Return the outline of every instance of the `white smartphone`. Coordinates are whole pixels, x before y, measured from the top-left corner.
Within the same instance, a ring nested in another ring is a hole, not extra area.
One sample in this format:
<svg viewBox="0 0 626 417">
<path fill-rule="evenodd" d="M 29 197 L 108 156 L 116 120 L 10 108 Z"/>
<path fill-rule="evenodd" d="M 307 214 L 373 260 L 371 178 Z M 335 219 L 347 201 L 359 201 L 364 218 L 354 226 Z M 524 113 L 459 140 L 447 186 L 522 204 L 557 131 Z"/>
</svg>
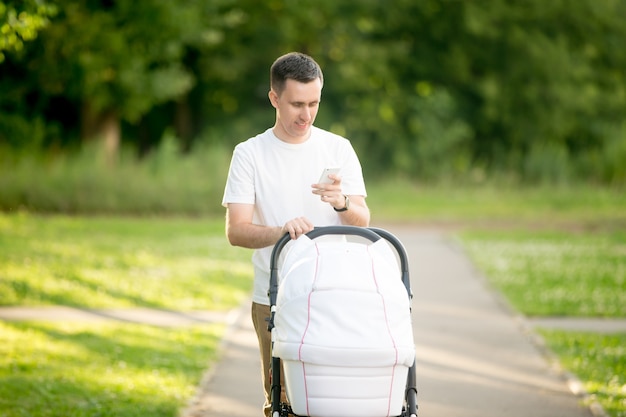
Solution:
<svg viewBox="0 0 626 417">
<path fill-rule="evenodd" d="M 330 184 L 334 181 L 327 176 L 330 174 L 335 174 L 339 173 L 340 169 L 341 168 L 325 168 L 322 173 L 318 182 L 320 184 Z"/>
</svg>

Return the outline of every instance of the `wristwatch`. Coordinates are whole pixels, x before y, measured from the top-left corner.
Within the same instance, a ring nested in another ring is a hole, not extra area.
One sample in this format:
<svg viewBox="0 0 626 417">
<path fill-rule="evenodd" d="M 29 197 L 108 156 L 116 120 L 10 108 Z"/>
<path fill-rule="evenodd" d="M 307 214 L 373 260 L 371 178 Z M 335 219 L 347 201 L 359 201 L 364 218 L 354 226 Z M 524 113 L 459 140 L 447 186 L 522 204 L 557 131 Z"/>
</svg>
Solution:
<svg viewBox="0 0 626 417">
<path fill-rule="evenodd" d="M 337 212 L 343 212 L 348 210 L 349 209 L 350 201 L 348 196 L 346 195 L 344 195 L 345 201 L 345 207 L 338 209 L 334 207 L 332 208 Z"/>
</svg>

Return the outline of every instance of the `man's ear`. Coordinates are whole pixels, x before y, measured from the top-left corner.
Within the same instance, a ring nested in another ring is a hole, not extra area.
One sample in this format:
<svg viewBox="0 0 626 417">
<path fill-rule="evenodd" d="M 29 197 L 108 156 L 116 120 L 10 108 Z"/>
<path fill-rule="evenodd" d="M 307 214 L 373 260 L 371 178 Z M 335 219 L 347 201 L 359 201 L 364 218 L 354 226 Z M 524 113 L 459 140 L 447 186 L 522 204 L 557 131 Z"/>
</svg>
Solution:
<svg viewBox="0 0 626 417">
<path fill-rule="evenodd" d="M 278 96 L 274 91 L 275 90 L 270 90 L 268 94 L 268 95 L 271 105 L 275 108 L 279 107 L 278 106 L 278 101 L 279 97 Z"/>
</svg>

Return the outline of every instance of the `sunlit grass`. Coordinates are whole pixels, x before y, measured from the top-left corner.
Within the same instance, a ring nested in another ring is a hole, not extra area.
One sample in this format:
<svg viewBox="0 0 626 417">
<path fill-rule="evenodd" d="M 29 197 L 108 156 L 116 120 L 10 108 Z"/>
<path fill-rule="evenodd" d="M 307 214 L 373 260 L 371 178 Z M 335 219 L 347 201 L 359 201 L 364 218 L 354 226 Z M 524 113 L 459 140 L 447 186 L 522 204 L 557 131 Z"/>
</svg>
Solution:
<svg viewBox="0 0 626 417">
<path fill-rule="evenodd" d="M 576 375 L 583 381 L 586 392 L 590 395 L 590 399 L 600 402 L 605 410 L 613 417 L 626 417 L 626 334 L 602 335 L 587 333 L 542 330 L 541 333 L 548 346 L 559 356 L 561 365 Z"/>
<path fill-rule="evenodd" d="M 372 221 L 417 222 L 428 222 L 436 224 L 455 224 L 463 227 L 484 228 L 503 228 L 564 229 L 603 230 L 626 229 L 626 193 L 621 190 L 583 185 L 555 187 L 535 187 L 509 186 L 495 182 L 479 186 L 451 184 L 433 185 L 422 185 L 401 180 L 395 181 L 381 180 L 368 182 L 368 204 L 372 212 Z"/>
<path fill-rule="evenodd" d="M 223 230 L 223 221 L 179 218 L 93 218 L 60 216 L 0 215 L 0 305 L 62 305 L 95 308 L 116 308 L 137 306 L 184 310 L 232 308 L 244 299 L 251 289 L 252 275 L 249 251 L 232 247 L 227 243 Z"/>
<path fill-rule="evenodd" d="M 587 233 L 490 231 L 486 232 L 462 233 L 462 241 L 467 251 L 478 266 L 518 311 L 530 316 L 583 316 L 626 317 L 626 232 L 620 232 L 591 234 Z"/>
<path fill-rule="evenodd" d="M 136 324 L 102 323 L 33 323 L 0 323 L 0 415 L 7 417 L 20 416 L 47 417 L 90 416 L 175 416 L 194 395 L 202 375 L 213 359 L 223 330 L 222 324 L 176 328 L 161 328 Z"/>
<path fill-rule="evenodd" d="M 116 308 L 147 307 L 177 310 L 222 310 L 234 308 L 248 297 L 252 282 L 250 251 L 231 247 L 225 239 L 223 219 L 173 218 L 129 218 L 42 216 L 21 213 L 17 214 L 0 214 L 0 304 L 28 306 L 61 305 L 85 308 Z M 176 328 L 162 328 L 126 323 L 88 323 L 30 322 L 26 323 L 0 323 L 0 413 L 3 417 L 24 416 L 174 416 L 194 395 L 203 373 L 214 359 L 224 328 L 222 324 Z"/>
<path fill-rule="evenodd" d="M 499 290 L 516 310 L 528 316 L 571 316 L 626 318 L 626 230 L 618 229 L 611 231 L 582 232 L 578 231 L 545 231 L 487 230 L 461 233 L 461 238 L 466 251 L 493 286 Z M 591 394 L 590 400 L 598 402 L 613 417 L 626 417 L 626 334 L 605 335 L 585 333 L 541 330 L 548 346 L 559 358 L 562 367 L 578 377 L 584 385 L 585 390 Z"/>
</svg>

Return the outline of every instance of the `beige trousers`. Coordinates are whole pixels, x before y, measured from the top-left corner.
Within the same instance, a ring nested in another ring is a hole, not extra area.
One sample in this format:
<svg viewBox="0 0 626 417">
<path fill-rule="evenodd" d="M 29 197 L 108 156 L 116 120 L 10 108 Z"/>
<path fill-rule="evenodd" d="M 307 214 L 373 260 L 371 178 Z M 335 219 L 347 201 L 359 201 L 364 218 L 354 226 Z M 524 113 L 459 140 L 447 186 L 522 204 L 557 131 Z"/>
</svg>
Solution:
<svg viewBox="0 0 626 417">
<path fill-rule="evenodd" d="M 264 416 L 271 417 L 271 334 L 268 328 L 268 320 L 270 316 L 270 306 L 252 302 L 251 313 L 253 323 L 257 336 L 260 351 L 262 379 L 263 387 L 264 385 L 265 401 L 263 407 Z M 284 377 L 281 365 L 281 383 L 282 387 L 281 394 L 281 402 L 287 402 L 284 387 Z"/>
</svg>

